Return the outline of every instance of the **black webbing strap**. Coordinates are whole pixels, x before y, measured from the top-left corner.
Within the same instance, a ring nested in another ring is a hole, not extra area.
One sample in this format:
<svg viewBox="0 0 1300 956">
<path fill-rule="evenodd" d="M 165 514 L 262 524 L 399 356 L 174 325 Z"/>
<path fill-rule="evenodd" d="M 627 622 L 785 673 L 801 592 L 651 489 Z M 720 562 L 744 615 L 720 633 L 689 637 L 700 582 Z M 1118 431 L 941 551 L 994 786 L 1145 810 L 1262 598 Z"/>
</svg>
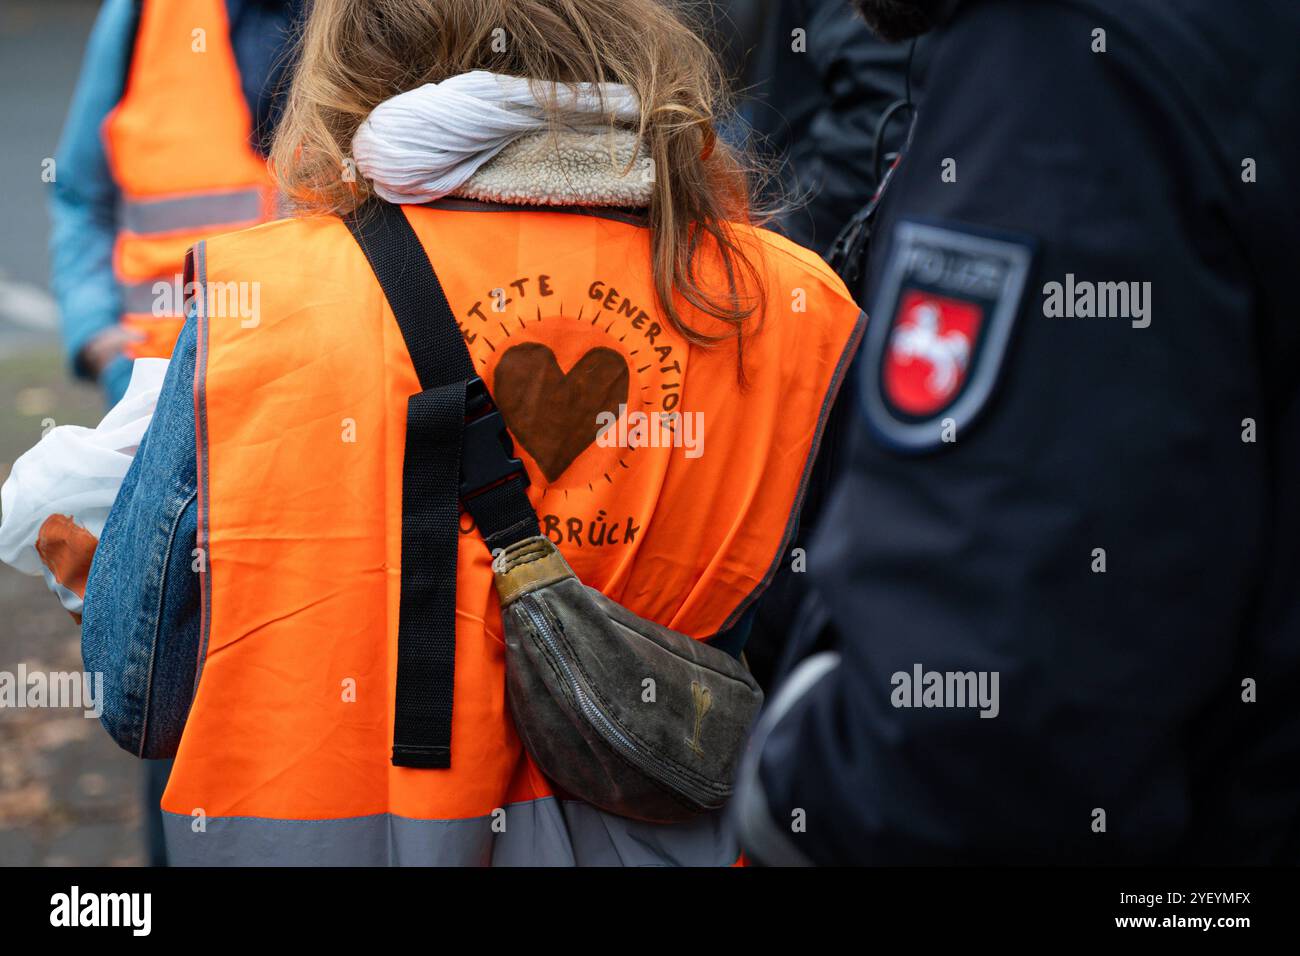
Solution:
<svg viewBox="0 0 1300 956">
<path fill-rule="evenodd" d="M 465 506 L 484 538 L 488 548 L 494 555 L 501 549 L 526 538 L 539 536 L 541 532 L 536 514 L 524 491 L 522 480 L 512 479 L 496 485 L 476 495 L 465 499 Z"/>
<path fill-rule="evenodd" d="M 539 534 L 537 518 L 527 499 L 522 469 L 501 444 L 504 427 L 481 380 L 475 374 L 463 337 L 426 253 L 400 207 L 373 200 L 343 219 L 372 267 L 398 323 L 423 390 L 408 399 L 402 497 L 401 593 L 392 763 L 398 767 L 449 768 L 454 675 L 456 577 L 460 498 L 493 549 Z"/>
</svg>

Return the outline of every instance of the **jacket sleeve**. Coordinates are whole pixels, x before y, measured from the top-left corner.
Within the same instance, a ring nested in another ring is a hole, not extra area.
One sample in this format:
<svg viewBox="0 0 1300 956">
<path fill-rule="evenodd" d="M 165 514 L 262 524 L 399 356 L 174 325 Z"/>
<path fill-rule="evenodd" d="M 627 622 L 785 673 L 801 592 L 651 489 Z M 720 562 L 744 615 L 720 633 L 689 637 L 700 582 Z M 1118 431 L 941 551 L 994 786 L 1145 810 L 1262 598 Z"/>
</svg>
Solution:
<svg viewBox="0 0 1300 956">
<path fill-rule="evenodd" d="M 1252 275 L 1231 225 L 1241 152 L 1225 163 L 1196 105 L 1185 100 L 1139 34 L 1066 3 L 970 4 L 939 40 L 914 141 L 886 195 L 864 303 L 870 312 L 899 220 L 920 220 L 973 234 L 990 231 L 1032 236 L 1039 246 L 995 387 L 979 420 L 947 447 L 908 456 L 887 448 L 858 416 L 847 465 L 809 550 L 809 569 L 825 611 L 804 641 L 833 651 L 804 659 L 782 684 L 740 779 L 736 810 L 746 848 L 763 863 L 1118 862 L 1176 860 L 1195 824 L 1202 749 L 1216 747 L 1242 711 L 1243 636 L 1250 631 L 1252 596 L 1270 548 L 1268 450 L 1242 440 L 1242 419 L 1270 417 L 1261 384 Z M 1149 282 L 1147 327 L 1122 318 L 1058 318 L 1045 313 L 1044 286 L 1068 277 L 1100 281 Z M 951 706 L 900 706 L 895 677 L 923 671 L 997 676 L 992 714 Z M 1108 30 L 1109 53 L 1089 49 L 1098 26 Z M 866 363 L 857 371 L 861 392 L 877 383 Z M 940 174 L 955 159 L 955 181 Z"/>
<path fill-rule="evenodd" d="M 197 475 L 193 387 L 196 357 L 196 322 L 191 312 L 180 335 L 151 422 L 111 510 L 92 563 L 83 606 L 82 640 L 85 669 L 104 674 L 103 724 L 119 745 L 139 757 L 157 758 L 174 756 L 193 696 L 199 649 L 200 622 L 199 557 L 196 553 L 197 511 Z"/>
<path fill-rule="evenodd" d="M 89 373 L 76 363 L 80 350 L 94 335 L 118 322 L 121 295 L 113 273 L 113 251 L 117 228 L 117 189 L 108 164 L 101 133 L 102 123 L 122 97 L 134 41 L 136 16 L 132 0 L 107 0 L 99 14 L 88 43 L 80 76 L 56 152 L 53 187 L 50 193 L 52 287 L 60 309 L 65 352 L 76 373 L 84 377 Z"/>
</svg>

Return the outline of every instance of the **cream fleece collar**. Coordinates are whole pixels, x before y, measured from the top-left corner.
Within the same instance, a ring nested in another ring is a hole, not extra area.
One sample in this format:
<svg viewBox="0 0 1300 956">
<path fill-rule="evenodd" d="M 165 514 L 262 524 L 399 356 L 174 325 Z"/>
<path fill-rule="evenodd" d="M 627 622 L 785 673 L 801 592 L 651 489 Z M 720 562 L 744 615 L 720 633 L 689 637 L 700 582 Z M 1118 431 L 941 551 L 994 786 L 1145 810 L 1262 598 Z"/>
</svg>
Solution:
<svg viewBox="0 0 1300 956">
<path fill-rule="evenodd" d="M 649 206 L 653 185 L 653 161 L 637 149 L 637 135 L 631 130 L 606 128 L 598 130 L 574 130 L 532 133 L 515 140 L 470 176 L 452 195 L 477 200 L 511 204 L 601 206 L 633 208 Z"/>
</svg>

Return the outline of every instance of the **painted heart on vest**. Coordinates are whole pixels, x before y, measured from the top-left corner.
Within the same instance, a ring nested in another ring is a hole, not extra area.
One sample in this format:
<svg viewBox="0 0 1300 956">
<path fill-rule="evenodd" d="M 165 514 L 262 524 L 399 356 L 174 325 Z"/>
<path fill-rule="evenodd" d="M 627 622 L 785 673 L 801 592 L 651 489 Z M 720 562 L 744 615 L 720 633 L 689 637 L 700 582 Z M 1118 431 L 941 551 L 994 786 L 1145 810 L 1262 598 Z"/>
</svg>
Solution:
<svg viewBox="0 0 1300 956">
<path fill-rule="evenodd" d="M 628 401 L 629 369 L 621 353 L 603 346 L 590 349 L 565 374 L 551 349 L 541 343 L 522 343 L 507 349 L 496 366 L 492 394 L 514 437 L 535 460 L 547 480 L 554 483 L 598 435 L 598 416 L 603 412 L 618 413 L 619 407 Z"/>
</svg>

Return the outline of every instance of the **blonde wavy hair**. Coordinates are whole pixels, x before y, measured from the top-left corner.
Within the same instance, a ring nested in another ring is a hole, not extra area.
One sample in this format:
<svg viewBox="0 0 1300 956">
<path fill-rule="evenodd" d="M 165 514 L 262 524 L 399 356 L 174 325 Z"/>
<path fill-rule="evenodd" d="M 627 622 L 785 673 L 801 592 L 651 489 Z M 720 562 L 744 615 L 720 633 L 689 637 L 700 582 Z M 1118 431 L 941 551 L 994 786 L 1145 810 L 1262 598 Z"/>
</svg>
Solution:
<svg viewBox="0 0 1300 956">
<path fill-rule="evenodd" d="M 533 92 L 554 114 L 555 128 L 563 122 L 551 84 L 621 82 L 637 93 L 641 106 L 638 137 L 656 172 L 649 212 L 653 277 L 660 308 L 673 327 L 694 344 L 708 346 L 736 339 L 738 375 L 744 379 L 743 340 L 762 322 L 763 277 L 733 224 L 756 222 L 752 198 L 756 165 L 715 136 L 715 120 L 729 108 L 724 80 L 706 35 L 685 20 L 679 5 L 652 0 L 315 0 L 296 51 L 297 64 L 271 152 L 272 170 L 283 193 L 308 213 L 347 213 L 370 196 L 369 183 L 348 175 L 350 144 L 360 124 L 379 103 L 405 91 L 468 71 L 485 70 L 539 81 Z M 720 262 L 726 288 L 706 288 L 698 275 L 701 255 Z M 716 321 L 708 331 L 686 320 L 682 304 Z"/>
</svg>

